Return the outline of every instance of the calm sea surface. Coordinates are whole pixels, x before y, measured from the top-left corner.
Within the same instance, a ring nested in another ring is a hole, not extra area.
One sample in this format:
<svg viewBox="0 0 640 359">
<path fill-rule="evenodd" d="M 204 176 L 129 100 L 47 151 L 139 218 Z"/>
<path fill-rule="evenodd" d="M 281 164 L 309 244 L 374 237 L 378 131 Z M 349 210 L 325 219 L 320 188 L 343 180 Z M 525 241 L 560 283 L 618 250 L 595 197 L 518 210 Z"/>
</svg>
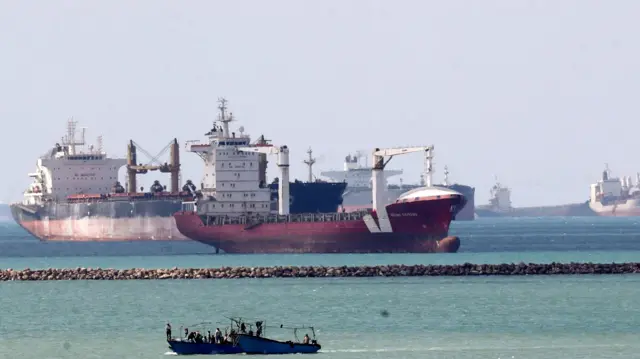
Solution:
<svg viewBox="0 0 640 359">
<path fill-rule="evenodd" d="M 182 326 L 211 320 L 211 328 L 225 326 L 223 314 L 266 319 L 268 326 L 313 324 L 323 349 L 320 358 L 638 358 L 640 351 L 640 276 L 623 276 L 583 276 L 452 278 L 243 279 L 239 280 L 12 282 L 0 283 L 0 358 L 166 358 L 171 355 L 164 341 L 164 324 L 170 320 L 176 332 Z M 322 255 L 213 255 L 211 248 L 197 243 L 40 243 L 12 223 L 0 223 L 0 268 L 91 267 L 133 268 L 293 265 L 353 265 L 438 263 L 571 262 L 613 262 L 640 261 L 640 218 L 592 218 L 532 219 L 489 219 L 453 223 L 452 233 L 460 236 L 463 243 L 459 254 Z M 267 334 L 288 339 L 292 334 L 268 327 Z M 391 315 L 382 318 L 380 310 L 387 310 Z"/>
</svg>

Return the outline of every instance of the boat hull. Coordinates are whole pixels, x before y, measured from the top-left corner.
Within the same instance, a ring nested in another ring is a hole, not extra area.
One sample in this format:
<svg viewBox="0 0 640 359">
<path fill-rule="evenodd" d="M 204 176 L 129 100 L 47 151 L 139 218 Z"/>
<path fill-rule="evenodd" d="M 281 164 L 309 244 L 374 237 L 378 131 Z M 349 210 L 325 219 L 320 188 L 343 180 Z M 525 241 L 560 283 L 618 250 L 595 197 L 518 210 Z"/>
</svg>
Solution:
<svg viewBox="0 0 640 359">
<path fill-rule="evenodd" d="M 599 216 L 616 216 L 625 217 L 636 216 L 640 216 L 640 199 L 636 198 L 633 198 L 622 201 L 614 202 L 610 204 L 603 204 L 599 202 L 590 202 L 589 207 Z"/>
<path fill-rule="evenodd" d="M 321 219 L 303 222 L 264 223 L 248 227 L 242 224 L 204 225 L 202 218 L 195 212 L 179 212 L 174 215 L 178 229 L 185 237 L 216 247 L 227 253 L 385 253 L 402 252 L 423 253 L 446 252 L 457 252 L 461 241 L 456 237 L 447 237 L 450 223 L 452 218 L 465 202 L 464 196 L 458 194 L 435 198 L 396 203 L 386 206 L 391 232 L 380 232 L 381 224 L 376 213 L 372 212 L 370 222 L 363 219 L 351 219 L 325 221 Z"/>
<path fill-rule="evenodd" d="M 243 351 L 248 354 L 292 354 L 315 353 L 321 349 L 321 345 L 317 344 L 307 344 L 290 342 L 283 342 L 265 338 L 241 334 L 238 337 L 238 342 Z"/>
<path fill-rule="evenodd" d="M 205 355 L 228 354 L 235 354 L 244 353 L 240 346 L 235 346 L 232 344 L 201 343 L 196 343 L 184 341 L 168 340 L 169 348 L 178 355 Z"/>
</svg>

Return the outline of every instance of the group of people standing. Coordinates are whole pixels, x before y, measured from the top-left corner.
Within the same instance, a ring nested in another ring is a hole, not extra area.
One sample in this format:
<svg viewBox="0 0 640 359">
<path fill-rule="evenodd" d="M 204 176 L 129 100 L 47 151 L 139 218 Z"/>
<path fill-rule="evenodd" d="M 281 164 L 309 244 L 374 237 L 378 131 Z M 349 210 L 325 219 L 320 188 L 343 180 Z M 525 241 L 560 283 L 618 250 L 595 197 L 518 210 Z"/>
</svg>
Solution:
<svg viewBox="0 0 640 359">
<path fill-rule="evenodd" d="M 229 342 L 229 337 L 227 333 L 223 335 L 219 328 L 216 328 L 215 332 L 212 335 L 211 331 L 207 331 L 207 336 L 202 335 L 199 331 L 192 331 L 190 332 L 188 328 L 184 328 L 184 340 L 195 343 L 212 343 L 221 344 Z M 172 335 L 172 329 L 170 323 L 167 323 L 166 328 L 166 334 L 167 340 L 173 340 Z"/>
</svg>

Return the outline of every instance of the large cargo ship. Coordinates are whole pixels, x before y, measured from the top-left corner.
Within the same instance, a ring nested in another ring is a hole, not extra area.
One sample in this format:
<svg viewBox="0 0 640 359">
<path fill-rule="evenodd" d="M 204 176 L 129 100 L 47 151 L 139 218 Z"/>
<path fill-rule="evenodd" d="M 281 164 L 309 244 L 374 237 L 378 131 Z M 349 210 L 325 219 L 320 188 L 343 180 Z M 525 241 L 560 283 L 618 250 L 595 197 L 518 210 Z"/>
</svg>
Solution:
<svg viewBox="0 0 640 359">
<path fill-rule="evenodd" d="M 371 208 L 373 203 L 371 186 L 372 174 L 372 167 L 366 164 L 366 157 L 362 152 L 357 152 L 353 155 L 349 154 L 345 158 L 342 170 L 321 171 L 321 176 L 337 181 L 343 181 L 348 183 L 347 189 L 343 196 L 343 207 L 348 212 Z M 475 198 L 475 188 L 470 186 L 456 183 L 449 183 L 449 172 L 445 165 L 443 182 L 434 186 L 446 188 L 462 193 L 465 197 L 467 201 L 465 205 L 457 214 L 454 219 L 458 221 L 467 221 L 474 220 Z M 384 170 L 385 177 L 384 177 L 386 192 L 385 190 L 384 199 L 386 203 L 392 203 L 404 193 L 414 189 L 426 186 L 431 186 L 431 184 L 425 182 L 427 172 L 432 173 L 432 169 L 428 168 L 425 163 L 424 173 L 420 176 L 420 180 L 419 184 L 403 184 L 401 180 L 399 185 L 395 184 L 388 184 L 388 179 L 402 174 L 403 170 Z"/>
<path fill-rule="evenodd" d="M 230 116 L 226 115 L 225 106 L 221 106 L 220 125 L 217 131 L 207 133 L 208 139 L 204 144 L 190 144 L 190 151 L 198 154 L 205 162 L 205 172 L 197 201 L 185 201 L 183 210 L 174 215 L 178 229 L 183 235 L 228 253 L 332 253 L 383 252 L 457 252 L 459 245 L 458 237 L 447 237 L 451 220 L 467 201 L 461 193 L 446 188 L 424 187 L 407 192 L 390 204 L 386 204 L 383 189 L 385 158 L 413 152 L 422 152 L 431 162 L 433 146 L 428 146 L 375 150 L 373 173 L 373 209 L 348 213 L 344 212 L 291 214 L 289 210 L 289 149 L 285 146 L 276 146 L 269 144 L 250 145 L 250 137 L 239 130 L 239 136 L 229 130 Z M 273 213 L 270 204 L 270 190 L 264 186 L 259 173 L 259 155 L 277 155 L 280 174 L 278 197 L 278 213 Z"/>
<path fill-rule="evenodd" d="M 587 202 L 548 206 L 513 207 L 511 200 L 511 189 L 503 185 L 496 178 L 496 182 L 490 190 L 490 203 L 486 205 L 482 205 L 476 206 L 476 216 L 480 218 L 489 217 L 544 217 L 567 216 L 593 216 L 597 215 L 589 208 Z"/>
<path fill-rule="evenodd" d="M 176 228 L 173 214 L 180 210 L 184 199 L 193 198 L 197 192 L 196 186 L 189 180 L 179 189 L 179 147 L 176 138 L 165 148 L 170 150 L 170 163 L 161 163 L 155 158 L 155 164 L 145 165 L 138 163 L 137 151 L 142 149 L 130 140 L 127 159 L 110 157 L 102 150 L 101 137 L 97 147 L 85 148 L 84 130 L 81 138 L 76 142 L 76 121 L 69 121 L 66 137 L 37 161 L 36 172 L 29 175 L 34 179 L 25 192 L 23 202 L 11 204 L 11 213 L 16 222 L 35 237 L 49 241 L 124 241 L 147 240 L 188 240 Z M 310 183 L 295 181 L 290 186 L 292 194 L 292 212 L 335 211 L 341 203 L 346 184 L 318 182 Z M 166 187 L 155 181 L 146 193 L 142 187 L 138 193 L 136 175 L 156 171 L 171 173 L 171 190 L 166 192 Z M 118 182 L 118 170 L 125 165 L 127 170 L 126 188 Z M 277 183 L 271 183 L 272 193 L 277 199 Z"/>
<path fill-rule="evenodd" d="M 129 159 L 109 157 L 102 149 L 102 140 L 99 136 L 97 147 L 85 145 L 85 132 L 78 138 L 76 132 L 77 122 L 70 119 L 65 137 L 37 160 L 36 171 L 28 175 L 34 179 L 25 192 L 23 202 L 10 205 L 14 220 L 27 231 L 41 240 L 56 241 L 116 241 L 186 239 L 177 230 L 171 216 L 179 207 L 184 198 L 193 198 L 194 186 L 188 182 L 182 192 L 178 187 L 179 159 L 179 147 L 175 139 L 170 143 L 171 163 L 143 166 L 136 163 L 136 147 L 132 140 L 129 146 Z M 171 187 L 169 191 L 157 181 L 145 193 L 143 187 L 137 193 L 136 174 L 154 170 L 171 173 Z M 118 171 L 126 165 L 128 174 L 127 189 L 118 182 Z"/>
<path fill-rule="evenodd" d="M 633 185 L 630 176 L 618 178 L 611 177 L 611 173 L 607 165 L 600 180 L 590 186 L 590 199 L 588 204 L 590 209 L 599 216 L 640 216 L 640 174 L 636 174 L 636 184 Z"/>
</svg>

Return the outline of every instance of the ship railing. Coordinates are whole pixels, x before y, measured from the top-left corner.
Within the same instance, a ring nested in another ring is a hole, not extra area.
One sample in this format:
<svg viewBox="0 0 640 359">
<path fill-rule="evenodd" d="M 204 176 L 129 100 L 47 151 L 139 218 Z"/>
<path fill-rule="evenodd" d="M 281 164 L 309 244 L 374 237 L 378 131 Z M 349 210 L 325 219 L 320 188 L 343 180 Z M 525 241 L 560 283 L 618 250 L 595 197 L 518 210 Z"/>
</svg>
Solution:
<svg viewBox="0 0 640 359">
<path fill-rule="evenodd" d="M 232 224 L 253 226 L 261 224 L 272 223 L 304 223 L 327 222 L 355 221 L 360 220 L 369 212 L 366 211 L 342 213 L 338 212 L 334 213 L 302 214 L 280 215 L 252 215 L 230 216 L 207 216 L 206 225 L 213 226 L 228 225 Z M 182 210 L 187 211 L 186 207 L 184 202 Z"/>
</svg>

